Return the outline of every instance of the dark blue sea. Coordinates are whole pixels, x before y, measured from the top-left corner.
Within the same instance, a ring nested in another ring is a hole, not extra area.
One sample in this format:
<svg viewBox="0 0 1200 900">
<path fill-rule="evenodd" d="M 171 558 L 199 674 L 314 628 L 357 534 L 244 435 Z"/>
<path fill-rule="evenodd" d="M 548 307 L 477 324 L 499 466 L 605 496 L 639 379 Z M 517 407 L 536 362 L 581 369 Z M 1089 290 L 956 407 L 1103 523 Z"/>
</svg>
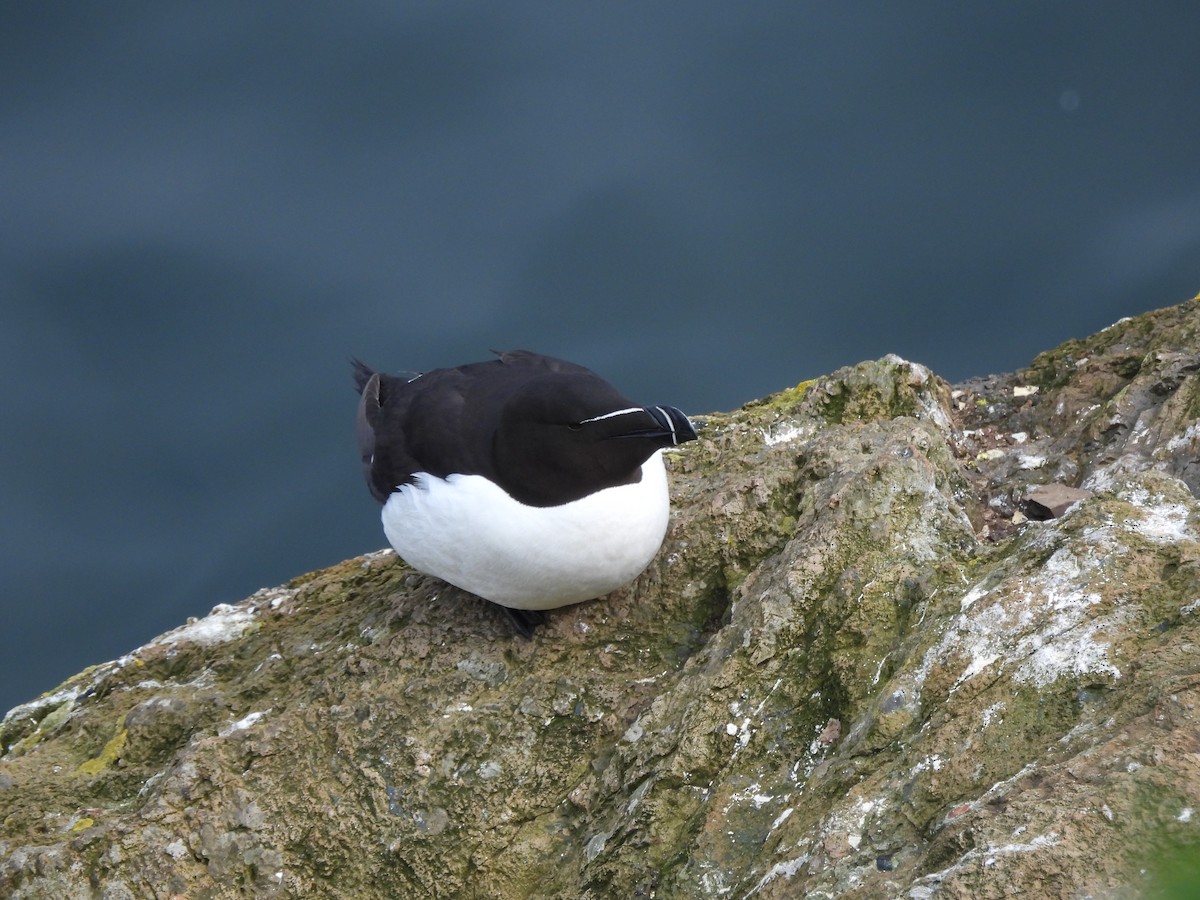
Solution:
<svg viewBox="0 0 1200 900">
<path fill-rule="evenodd" d="M 1040 350 L 1200 292 L 1200 5 L 1194 2 L 808 3 L 306 2 L 4 3 L 0 22 L 0 711 L 43 692 L 86 665 L 115 657 L 217 604 L 384 545 L 376 507 L 360 478 L 348 357 L 393 371 L 417 371 L 487 358 L 489 349 L 526 347 L 589 365 L 636 399 L 701 412 L 722 409 L 860 360 L 895 352 L 952 379 L 1022 367 Z"/>
</svg>

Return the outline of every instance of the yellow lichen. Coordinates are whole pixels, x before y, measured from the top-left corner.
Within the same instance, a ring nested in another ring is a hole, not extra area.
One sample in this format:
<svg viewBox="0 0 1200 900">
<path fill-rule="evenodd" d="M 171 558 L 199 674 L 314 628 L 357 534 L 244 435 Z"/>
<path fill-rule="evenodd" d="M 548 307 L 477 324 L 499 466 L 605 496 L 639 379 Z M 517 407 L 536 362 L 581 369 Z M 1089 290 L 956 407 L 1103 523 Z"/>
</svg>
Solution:
<svg viewBox="0 0 1200 900">
<path fill-rule="evenodd" d="M 756 409 L 779 411 L 790 410 L 802 401 L 817 379 L 810 379 L 799 383 L 792 387 L 787 388 L 759 399 L 752 400 L 743 405 L 743 410 Z"/>
<path fill-rule="evenodd" d="M 93 776 L 98 774 L 118 758 L 125 745 L 128 734 L 126 728 L 121 728 L 113 738 L 109 740 L 99 755 L 84 762 L 76 769 L 76 774 L 81 774 Z"/>
<path fill-rule="evenodd" d="M 91 827 L 95 824 L 94 819 L 90 817 L 83 817 L 72 825 L 70 831 L 75 832 L 81 831 Z"/>
</svg>

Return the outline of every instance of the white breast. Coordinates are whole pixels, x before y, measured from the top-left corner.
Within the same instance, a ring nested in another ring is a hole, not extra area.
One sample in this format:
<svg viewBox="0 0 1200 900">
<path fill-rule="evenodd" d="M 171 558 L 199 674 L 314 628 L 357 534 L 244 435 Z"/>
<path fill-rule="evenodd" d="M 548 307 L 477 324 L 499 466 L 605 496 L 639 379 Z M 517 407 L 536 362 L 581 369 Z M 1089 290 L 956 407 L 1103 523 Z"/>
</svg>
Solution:
<svg viewBox="0 0 1200 900">
<path fill-rule="evenodd" d="M 522 505 L 482 475 L 452 475 L 445 479 L 418 473 L 416 485 L 408 485 L 391 494 L 382 511 L 383 531 L 398 554 L 411 566 L 499 604 L 518 609 L 550 609 L 604 595 L 632 581 L 653 559 L 665 534 L 670 509 L 666 475 L 660 450 L 646 460 L 639 483 L 609 488 L 567 504 L 543 508 Z"/>
</svg>

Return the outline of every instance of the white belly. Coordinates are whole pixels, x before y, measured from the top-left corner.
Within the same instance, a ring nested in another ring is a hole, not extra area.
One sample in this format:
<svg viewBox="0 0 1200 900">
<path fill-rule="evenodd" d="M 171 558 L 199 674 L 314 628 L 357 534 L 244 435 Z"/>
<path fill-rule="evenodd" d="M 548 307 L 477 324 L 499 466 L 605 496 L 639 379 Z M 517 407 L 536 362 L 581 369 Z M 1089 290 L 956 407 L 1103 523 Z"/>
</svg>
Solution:
<svg viewBox="0 0 1200 900">
<path fill-rule="evenodd" d="M 627 584 L 645 569 L 660 547 L 668 523 L 669 503 L 666 475 L 659 450 L 645 462 L 639 483 L 610 488 L 562 506 L 540 508 L 523 505 L 481 475 L 452 475 L 445 479 L 418 473 L 416 485 L 407 485 L 391 495 L 381 511 L 384 531 L 393 548 L 410 566 L 496 603 L 516 609 L 550 609 L 601 596 Z"/>
</svg>

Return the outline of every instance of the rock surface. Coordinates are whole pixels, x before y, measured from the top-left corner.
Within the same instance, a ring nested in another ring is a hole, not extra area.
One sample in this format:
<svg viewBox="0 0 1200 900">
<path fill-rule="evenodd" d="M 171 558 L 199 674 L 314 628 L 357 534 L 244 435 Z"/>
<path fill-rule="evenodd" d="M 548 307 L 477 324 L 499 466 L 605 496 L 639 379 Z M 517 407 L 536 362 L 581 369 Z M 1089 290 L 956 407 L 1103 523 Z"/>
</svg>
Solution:
<svg viewBox="0 0 1200 900">
<path fill-rule="evenodd" d="M 7 714 L 0 731 L 0 895 L 17 898 L 248 897 L 935 897 L 1140 897 L 1169 851 L 1200 847 L 1200 299 L 1132 319 L 1039 356 L 1027 370 L 950 387 L 924 368 L 893 356 L 850 367 L 708 420 L 701 439 L 670 456 L 675 513 L 665 546 L 651 567 L 630 589 L 556 613 L 533 641 L 514 640 L 502 618 L 472 597 L 408 570 L 390 553 L 371 554 L 222 607 Z M 1084 489 L 1042 522 L 1029 517 L 1025 497 L 1048 484 Z"/>
</svg>

